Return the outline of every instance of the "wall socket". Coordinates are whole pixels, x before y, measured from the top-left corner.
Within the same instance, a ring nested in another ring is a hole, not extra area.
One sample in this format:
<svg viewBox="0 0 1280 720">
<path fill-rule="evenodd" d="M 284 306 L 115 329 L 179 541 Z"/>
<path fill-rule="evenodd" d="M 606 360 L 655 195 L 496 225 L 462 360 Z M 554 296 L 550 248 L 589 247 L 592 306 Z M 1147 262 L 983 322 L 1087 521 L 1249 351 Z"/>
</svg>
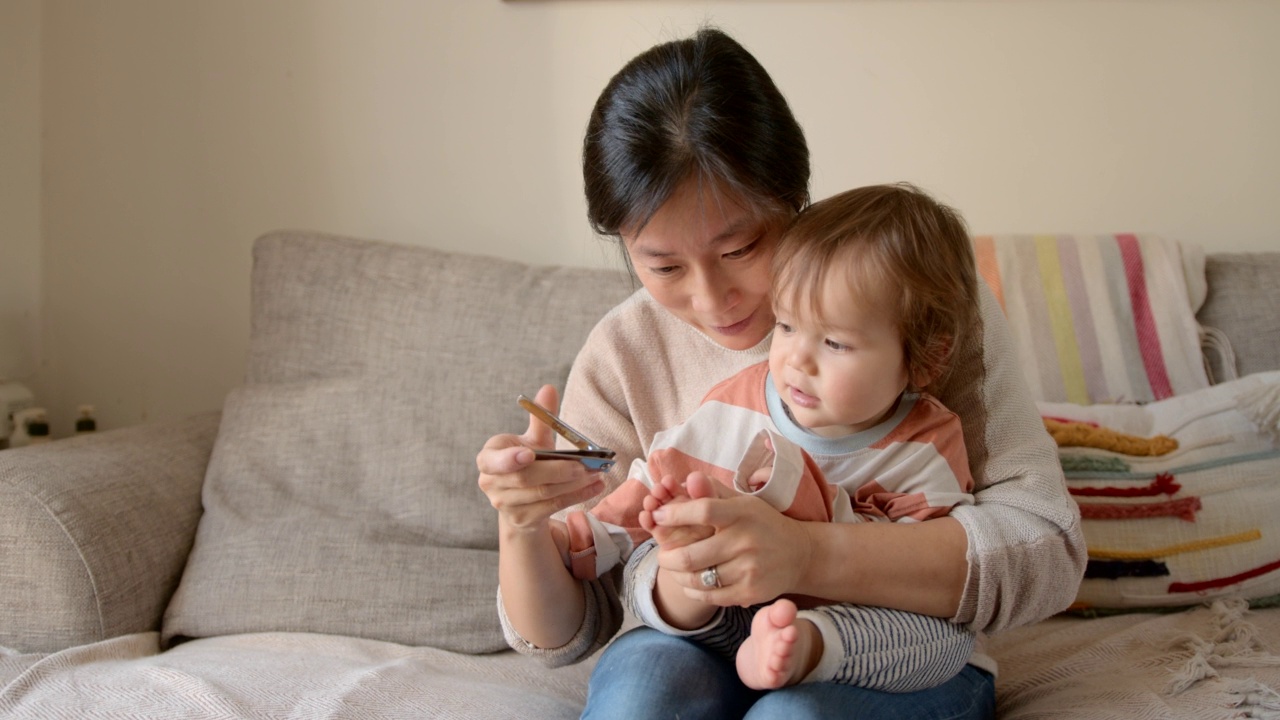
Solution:
<svg viewBox="0 0 1280 720">
<path fill-rule="evenodd" d="M 8 446 L 9 439 L 14 430 L 13 419 L 15 413 L 35 405 L 34 397 L 31 391 L 23 385 L 15 381 L 0 379 L 0 449 Z"/>
</svg>

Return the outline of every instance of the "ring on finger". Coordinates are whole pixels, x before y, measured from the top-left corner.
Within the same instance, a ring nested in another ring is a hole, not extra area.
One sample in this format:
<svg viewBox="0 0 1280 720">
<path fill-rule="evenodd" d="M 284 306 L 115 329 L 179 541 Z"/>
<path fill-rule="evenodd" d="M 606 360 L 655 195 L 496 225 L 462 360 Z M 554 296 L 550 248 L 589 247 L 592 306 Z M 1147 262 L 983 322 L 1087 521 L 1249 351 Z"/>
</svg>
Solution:
<svg viewBox="0 0 1280 720">
<path fill-rule="evenodd" d="M 699 579 L 703 587 L 708 588 L 721 588 L 721 582 L 716 566 L 712 566 L 702 571 L 699 575 Z"/>
</svg>

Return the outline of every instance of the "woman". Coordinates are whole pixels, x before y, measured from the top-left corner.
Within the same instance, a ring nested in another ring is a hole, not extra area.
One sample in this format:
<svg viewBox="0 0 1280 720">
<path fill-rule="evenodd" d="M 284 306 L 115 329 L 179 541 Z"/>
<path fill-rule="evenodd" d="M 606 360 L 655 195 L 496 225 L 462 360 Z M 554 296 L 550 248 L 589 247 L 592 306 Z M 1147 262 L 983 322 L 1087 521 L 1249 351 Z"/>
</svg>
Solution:
<svg viewBox="0 0 1280 720">
<path fill-rule="evenodd" d="M 566 386 L 563 418 L 619 454 L 616 469 L 608 476 L 590 474 L 575 462 L 534 462 L 530 447 L 550 447 L 551 431 L 532 421 L 525 435 L 497 435 L 478 454 L 479 483 L 500 515 L 500 609 L 510 644 L 553 665 L 579 661 L 609 641 L 622 623 L 617 594 L 624 570 L 591 582 L 574 581 L 558 549 L 549 524 L 552 514 L 600 495 L 623 479 L 632 459 L 646 455 L 653 434 L 686 418 L 714 383 L 766 357 L 772 318 L 768 269 L 773 245 L 783 225 L 808 202 L 809 163 L 803 133 L 767 73 L 747 51 L 721 31 L 705 29 L 688 39 L 657 46 L 634 58 L 609 82 L 593 110 L 584 143 L 584 176 L 590 222 L 598 233 L 618 238 L 643 288 L 600 321 L 579 355 Z M 707 498 L 666 507 L 661 525 L 689 528 L 693 543 L 661 552 L 659 564 L 677 574 L 690 595 L 722 606 L 759 604 L 790 593 L 945 617 L 978 631 L 994 631 L 1033 622 L 1064 608 L 1072 600 L 1086 559 L 1077 513 L 1066 492 L 1054 451 L 1015 366 L 1003 317 L 990 294 L 984 291 L 982 324 L 956 350 L 954 370 L 938 394 L 961 418 L 976 484 L 975 506 L 957 509 L 950 517 L 912 525 L 804 523 L 781 516 L 755 497 Z M 991 717 L 994 712 L 993 662 L 980 652 L 957 678 L 931 690 L 895 695 L 830 683 L 807 683 L 761 694 L 740 683 L 731 662 L 678 638 L 640 627 L 609 644 L 592 675 L 585 717 Z M 555 391 L 543 387 L 538 400 L 555 410 Z"/>
</svg>

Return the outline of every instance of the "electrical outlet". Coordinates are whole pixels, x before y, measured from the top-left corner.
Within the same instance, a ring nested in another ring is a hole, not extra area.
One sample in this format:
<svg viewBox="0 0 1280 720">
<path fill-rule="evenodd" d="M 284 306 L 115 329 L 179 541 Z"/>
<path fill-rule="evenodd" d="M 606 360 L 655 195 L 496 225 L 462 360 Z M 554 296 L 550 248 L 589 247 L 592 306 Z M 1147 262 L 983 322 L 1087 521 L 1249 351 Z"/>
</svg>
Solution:
<svg viewBox="0 0 1280 720">
<path fill-rule="evenodd" d="M 13 418 L 16 412 L 35 406 L 34 396 L 31 391 L 23 385 L 15 381 L 7 380 L 0 380 L 0 447 L 7 446 L 8 440 L 14 431 Z"/>
</svg>

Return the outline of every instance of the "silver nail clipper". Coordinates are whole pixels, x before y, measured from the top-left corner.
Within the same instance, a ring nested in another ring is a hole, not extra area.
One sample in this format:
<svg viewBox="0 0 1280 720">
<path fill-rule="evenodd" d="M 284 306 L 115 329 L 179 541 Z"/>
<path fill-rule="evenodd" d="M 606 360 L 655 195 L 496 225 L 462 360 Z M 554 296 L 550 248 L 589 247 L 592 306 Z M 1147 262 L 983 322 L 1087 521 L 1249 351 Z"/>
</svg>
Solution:
<svg viewBox="0 0 1280 720">
<path fill-rule="evenodd" d="M 597 445 L 592 441 L 565 423 L 557 416 L 522 394 L 518 398 L 518 403 L 526 410 L 575 446 L 578 450 L 551 450 L 535 449 L 535 458 L 541 460 L 575 460 L 592 470 L 608 470 L 615 464 L 614 451 Z"/>
</svg>

